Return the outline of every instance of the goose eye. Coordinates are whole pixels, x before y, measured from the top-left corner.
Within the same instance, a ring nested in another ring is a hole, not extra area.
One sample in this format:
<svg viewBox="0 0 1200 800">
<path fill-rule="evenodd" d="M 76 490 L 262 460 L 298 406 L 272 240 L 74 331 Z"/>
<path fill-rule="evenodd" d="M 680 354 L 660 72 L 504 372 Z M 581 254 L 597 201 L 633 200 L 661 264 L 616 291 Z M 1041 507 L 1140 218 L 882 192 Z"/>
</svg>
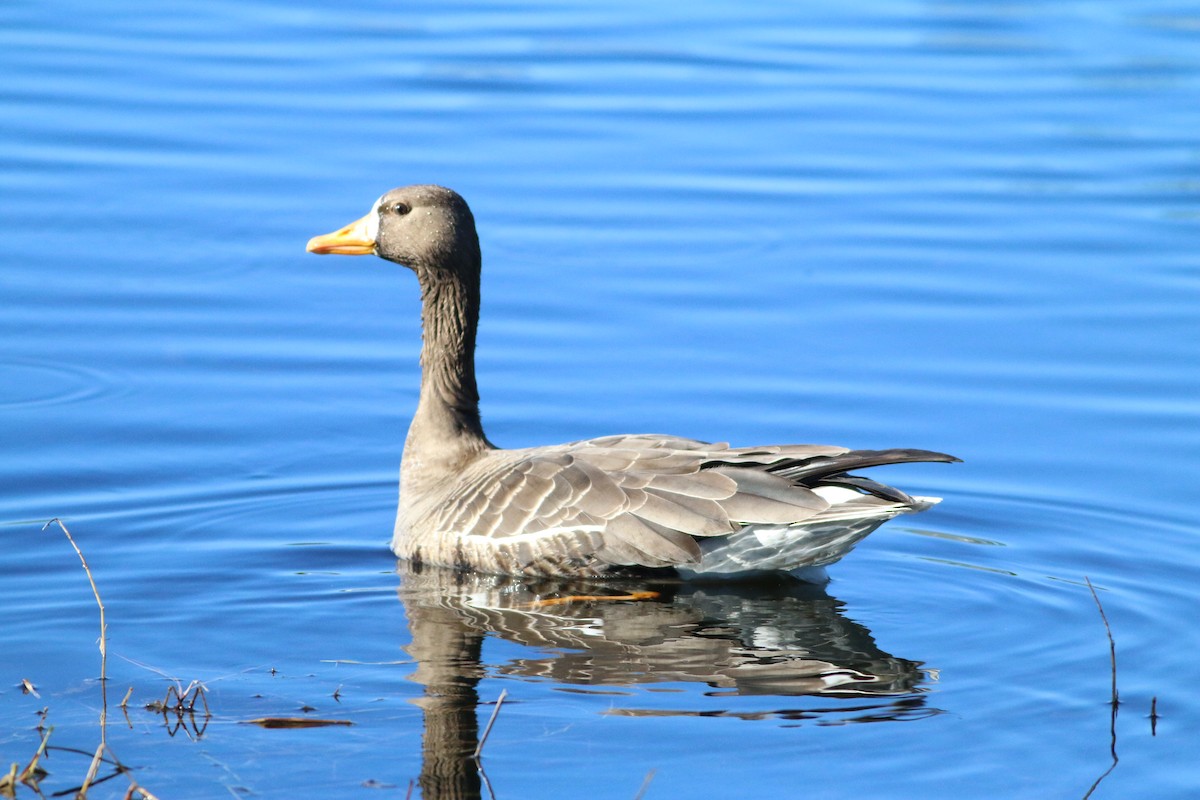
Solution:
<svg viewBox="0 0 1200 800">
<path fill-rule="evenodd" d="M 394 204 L 391 208 L 391 210 L 398 215 L 406 215 L 411 211 L 411 207 L 405 203 L 401 202 Z"/>
</svg>

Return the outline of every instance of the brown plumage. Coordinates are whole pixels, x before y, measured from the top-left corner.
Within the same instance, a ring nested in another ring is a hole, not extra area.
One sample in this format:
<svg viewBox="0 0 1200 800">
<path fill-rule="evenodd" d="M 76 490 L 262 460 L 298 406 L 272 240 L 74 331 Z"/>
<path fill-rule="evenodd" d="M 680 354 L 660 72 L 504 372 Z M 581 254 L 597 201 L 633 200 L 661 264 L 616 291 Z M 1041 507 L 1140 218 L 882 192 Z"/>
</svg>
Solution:
<svg viewBox="0 0 1200 800">
<path fill-rule="evenodd" d="M 777 445 L 744 448 L 661 435 L 624 435 L 521 450 L 498 449 L 487 440 L 480 421 L 474 369 L 474 347 L 479 305 L 480 251 L 473 218 L 464 200 L 451 190 L 433 185 L 398 188 L 380 198 L 365 217 L 333 233 L 310 240 L 308 250 L 319 254 L 373 254 L 411 268 L 419 279 L 423 302 L 422 381 L 419 404 L 403 451 L 400 503 L 393 542 L 395 554 L 413 561 L 494 573 L 598 576 L 623 568 L 677 568 L 680 572 L 720 575 L 823 567 L 839 558 L 879 524 L 896 514 L 922 510 L 937 502 L 936 498 L 917 498 L 848 471 L 892 463 L 959 460 L 949 455 L 922 450 L 857 451 L 822 445 Z"/>
</svg>

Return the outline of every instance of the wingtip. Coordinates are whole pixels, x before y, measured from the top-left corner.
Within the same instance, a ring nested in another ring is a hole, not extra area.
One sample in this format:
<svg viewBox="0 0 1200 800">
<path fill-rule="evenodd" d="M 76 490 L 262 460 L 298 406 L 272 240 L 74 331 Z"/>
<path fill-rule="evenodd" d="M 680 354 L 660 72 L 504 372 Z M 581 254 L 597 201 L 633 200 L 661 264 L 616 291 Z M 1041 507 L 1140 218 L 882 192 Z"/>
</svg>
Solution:
<svg viewBox="0 0 1200 800">
<path fill-rule="evenodd" d="M 957 457 L 952 455 L 935 451 L 915 451 L 923 453 L 926 461 L 944 463 L 962 463 L 963 459 Z"/>
<path fill-rule="evenodd" d="M 896 457 L 885 462 L 881 460 L 880 465 L 884 463 L 915 463 L 924 462 L 947 463 L 961 463 L 962 459 L 955 456 L 937 451 L 911 448 L 897 448 L 878 452 L 882 454 L 894 454 Z"/>
</svg>

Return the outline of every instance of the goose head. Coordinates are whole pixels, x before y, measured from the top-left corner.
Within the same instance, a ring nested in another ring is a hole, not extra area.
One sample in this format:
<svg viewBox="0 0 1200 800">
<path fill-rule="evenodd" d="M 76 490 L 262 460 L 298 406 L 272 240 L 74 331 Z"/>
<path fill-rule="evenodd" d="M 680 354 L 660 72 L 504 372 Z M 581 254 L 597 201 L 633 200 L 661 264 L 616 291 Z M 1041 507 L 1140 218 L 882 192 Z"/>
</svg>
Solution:
<svg viewBox="0 0 1200 800">
<path fill-rule="evenodd" d="M 448 272 L 463 277 L 478 273 L 480 254 L 474 219 L 465 201 L 455 191 L 435 185 L 415 185 L 392 190 L 380 197 L 365 216 L 332 233 L 314 237 L 307 243 L 307 251 L 315 254 L 360 255 L 372 254 L 412 269 L 422 278 L 439 277 Z"/>
</svg>

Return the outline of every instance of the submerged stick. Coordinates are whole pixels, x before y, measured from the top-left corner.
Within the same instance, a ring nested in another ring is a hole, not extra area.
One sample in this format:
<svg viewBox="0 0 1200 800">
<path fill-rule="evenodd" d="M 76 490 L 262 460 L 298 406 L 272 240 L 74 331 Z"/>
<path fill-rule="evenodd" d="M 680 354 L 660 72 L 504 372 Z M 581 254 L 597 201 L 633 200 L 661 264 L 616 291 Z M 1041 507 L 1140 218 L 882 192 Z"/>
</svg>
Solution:
<svg viewBox="0 0 1200 800">
<path fill-rule="evenodd" d="M 106 697 L 106 661 L 107 657 L 106 642 L 106 635 L 107 629 L 105 615 L 105 607 L 99 593 L 91 571 L 86 559 L 67 528 L 60 518 L 54 517 L 42 527 L 43 532 L 52 525 L 57 524 L 63 532 L 78 556 L 88 579 L 99 610 L 100 626 L 99 648 L 101 657 L 101 664 L 100 677 L 102 693 L 101 728 L 102 742 L 104 736 L 107 706 Z"/>
<path fill-rule="evenodd" d="M 656 773 L 656 769 L 653 768 L 648 771 L 638 792 L 635 796 L 634 800 L 642 800 L 650 784 Z"/>
<path fill-rule="evenodd" d="M 487 740 L 491 730 L 495 722 L 501 707 L 507 695 L 507 689 L 501 691 L 497 700 L 491 716 L 477 745 L 472 755 L 473 758 L 478 759 Z"/>
</svg>

